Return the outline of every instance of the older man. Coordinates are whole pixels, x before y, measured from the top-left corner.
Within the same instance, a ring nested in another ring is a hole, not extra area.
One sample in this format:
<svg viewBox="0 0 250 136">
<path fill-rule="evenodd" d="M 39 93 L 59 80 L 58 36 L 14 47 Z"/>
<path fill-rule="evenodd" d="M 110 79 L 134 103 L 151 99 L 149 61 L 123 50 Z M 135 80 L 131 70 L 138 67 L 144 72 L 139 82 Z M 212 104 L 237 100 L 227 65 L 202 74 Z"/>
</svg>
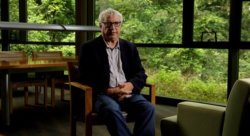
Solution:
<svg viewBox="0 0 250 136">
<path fill-rule="evenodd" d="M 101 35 L 98 37 L 85 43 L 81 47 L 79 65 L 81 81 L 86 84 L 92 87 L 94 91 L 94 109 L 103 119 L 108 129 L 109 133 L 113 136 L 153 136 L 155 127 L 154 110 L 154 106 L 141 95 L 140 92 L 145 85 L 147 76 L 141 62 L 136 46 L 130 42 L 120 38 L 121 28 L 123 21 L 123 17 L 121 13 L 113 9 L 109 8 L 100 13 L 99 20 L 101 31 Z M 124 110 L 128 112 L 128 116 L 133 117 L 135 121 L 133 132 L 130 131 L 122 114 L 121 110 Z"/>
</svg>

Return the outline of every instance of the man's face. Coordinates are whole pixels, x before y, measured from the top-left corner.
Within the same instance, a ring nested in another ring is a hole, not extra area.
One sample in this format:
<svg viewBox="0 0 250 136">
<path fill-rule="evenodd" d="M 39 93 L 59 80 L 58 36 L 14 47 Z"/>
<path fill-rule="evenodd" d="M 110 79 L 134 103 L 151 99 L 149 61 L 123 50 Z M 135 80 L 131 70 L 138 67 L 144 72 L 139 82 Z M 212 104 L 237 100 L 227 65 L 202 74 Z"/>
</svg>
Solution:
<svg viewBox="0 0 250 136">
<path fill-rule="evenodd" d="M 102 34 L 103 35 L 106 41 L 117 41 L 119 39 L 121 28 L 121 21 L 119 17 L 114 15 L 111 15 L 107 17 L 105 21 L 101 22 L 101 27 L 100 25 Z"/>
</svg>

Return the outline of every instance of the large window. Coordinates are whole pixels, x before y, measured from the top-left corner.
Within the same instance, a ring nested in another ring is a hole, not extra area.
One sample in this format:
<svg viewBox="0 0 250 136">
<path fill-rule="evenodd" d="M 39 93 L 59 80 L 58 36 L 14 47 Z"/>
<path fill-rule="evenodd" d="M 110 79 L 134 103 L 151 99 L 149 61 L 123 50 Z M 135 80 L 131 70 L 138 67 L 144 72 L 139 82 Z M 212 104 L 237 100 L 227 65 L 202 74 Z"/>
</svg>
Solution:
<svg viewBox="0 0 250 136">
<path fill-rule="evenodd" d="M 179 98 L 184 99 L 190 99 L 200 101 L 222 103 L 226 103 L 227 71 L 227 50 L 209 49 L 193 49 L 183 48 L 179 49 L 175 48 L 140 48 L 139 49 L 143 64 L 146 69 L 148 76 L 148 82 L 156 84 L 158 96 Z"/>
<path fill-rule="evenodd" d="M 117 0 L 96 0 L 96 19 L 100 11 L 106 8 L 111 7 L 118 10 L 124 15 L 125 21 L 122 27 L 122 37 L 127 39 L 135 43 L 160 43 L 164 44 L 169 43 L 181 43 L 182 37 L 182 0 L 169 1 L 159 0 L 121 0 L 123 1 Z"/>
<path fill-rule="evenodd" d="M 50 24 L 56 24 L 71 25 L 75 24 L 75 0 L 66 0 L 62 1 L 58 0 L 27 0 L 27 23 Z M 75 32 L 66 32 L 46 31 L 27 31 L 27 41 L 32 42 L 75 42 Z M 63 51 L 64 56 L 75 55 L 75 47 L 67 45 L 60 46 L 52 44 L 48 45 L 49 44 L 37 44 L 11 44 L 10 49 L 13 50 L 26 50 L 30 55 L 32 51 L 42 51 L 55 50 L 59 50 Z M 19 22 L 19 0 L 9 0 L 10 6 L 9 5 L 10 10 L 10 22 Z M 9 38 L 14 41 L 19 39 L 19 31 L 11 30 Z"/>
<path fill-rule="evenodd" d="M 148 82 L 156 84 L 157 90 L 157 96 L 178 98 L 185 99 L 190 99 L 200 101 L 222 103 L 226 103 L 227 89 L 227 55 L 228 53 L 226 49 L 198 49 L 188 48 L 150 47 L 139 47 L 139 52 L 148 75 Z M 182 24 L 183 6 L 182 0 L 169 1 L 141 0 L 137 1 L 131 0 L 124 1 L 110 0 L 96 0 L 96 18 L 100 10 L 110 7 L 114 8 L 122 12 L 125 18 L 125 21 L 122 27 L 122 37 L 135 43 L 143 43 L 147 46 L 147 42 L 151 46 L 163 45 L 171 44 L 177 47 L 182 44 Z M 208 41 L 215 41 L 215 37 L 219 41 L 228 41 L 228 21 L 229 17 L 228 12 L 229 7 L 227 1 L 210 2 L 199 0 L 195 1 L 194 37 L 194 41 L 201 41 L 201 35 L 204 31 L 204 42 Z"/>
<path fill-rule="evenodd" d="M 229 1 L 227 0 L 200 0 L 195 0 L 194 17 L 194 41 L 201 41 L 205 42 L 210 41 L 215 41 L 217 37 L 217 41 L 228 41 L 229 19 Z"/>
</svg>

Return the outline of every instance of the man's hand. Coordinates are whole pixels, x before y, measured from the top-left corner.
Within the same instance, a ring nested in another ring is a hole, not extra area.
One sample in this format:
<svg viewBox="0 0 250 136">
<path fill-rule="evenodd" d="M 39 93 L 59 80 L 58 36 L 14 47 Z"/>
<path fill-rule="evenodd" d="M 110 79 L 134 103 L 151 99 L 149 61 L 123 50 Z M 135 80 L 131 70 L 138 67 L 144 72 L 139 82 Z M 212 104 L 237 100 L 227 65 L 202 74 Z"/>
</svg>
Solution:
<svg viewBox="0 0 250 136">
<path fill-rule="evenodd" d="M 117 97 L 119 101 L 121 101 L 125 99 L 126 98 L 132 97 L 131 96 L 131 94 L 134 87 L 132 83 L 131 82 L 128 82 L 120 84 L 119 83 L 118 87 L 108 88 L 106 91 L 107 94 L 113 96 Z"/>
</svg>

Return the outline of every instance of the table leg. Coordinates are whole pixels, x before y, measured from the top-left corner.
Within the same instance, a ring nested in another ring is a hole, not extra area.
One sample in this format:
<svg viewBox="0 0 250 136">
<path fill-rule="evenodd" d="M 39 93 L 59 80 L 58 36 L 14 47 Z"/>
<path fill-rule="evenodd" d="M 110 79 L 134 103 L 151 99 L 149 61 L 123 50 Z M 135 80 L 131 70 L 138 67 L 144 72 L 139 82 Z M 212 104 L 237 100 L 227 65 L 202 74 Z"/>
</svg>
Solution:
<svg viewBox="0 0 250 136">
<path fill-rule="evenodd" d="M 2 117 L 3 125 L 6 126 L 10 126 L 10 116 L 9 101 L 9 94 L 10 96 L 9 92 L 10 94 L 9 89 L 9 79 L 10 81 L 8 71 L 3 71 L 2 81 L 1 94 L 1 101 Z"/>
</svg>

